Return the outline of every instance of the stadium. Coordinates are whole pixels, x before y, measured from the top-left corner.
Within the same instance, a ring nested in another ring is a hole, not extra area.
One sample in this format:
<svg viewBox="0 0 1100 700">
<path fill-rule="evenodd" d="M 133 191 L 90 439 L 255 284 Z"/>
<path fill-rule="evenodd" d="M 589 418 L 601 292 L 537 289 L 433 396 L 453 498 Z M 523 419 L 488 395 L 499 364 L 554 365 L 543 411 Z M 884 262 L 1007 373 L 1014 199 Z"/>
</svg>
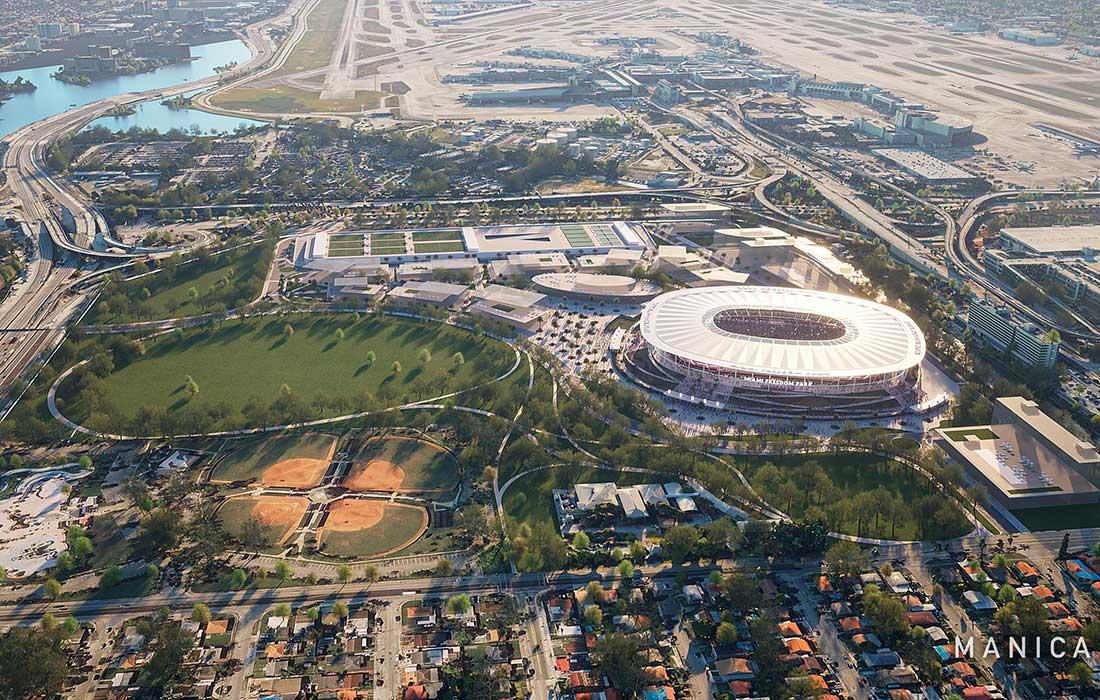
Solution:
<svg viewBox="0 0 1100 700">
<path fill-rule="evenodd" d="M 895 309 L 858 298 L 826 292 L 779 287 L 731 286 L 680 290 L 661 295 L 647 305 L 640 321 L 640 331 L 628 345 L 623 369 L 638 382 L 671 398 L 691 403 L 773 417 L 844 418 L 897 415 L 908 412 L 920 401 L 920 366 L 926 352 L 922 332 L 912 320 Z"/>
</svg>

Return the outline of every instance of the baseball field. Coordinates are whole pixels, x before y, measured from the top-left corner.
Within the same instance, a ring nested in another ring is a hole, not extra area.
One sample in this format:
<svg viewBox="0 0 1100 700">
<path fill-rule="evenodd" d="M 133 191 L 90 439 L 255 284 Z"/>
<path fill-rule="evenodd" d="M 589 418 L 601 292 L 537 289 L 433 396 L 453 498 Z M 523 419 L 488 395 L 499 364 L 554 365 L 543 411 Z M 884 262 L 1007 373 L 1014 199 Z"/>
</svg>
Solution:
<svg viewBox="0 0 1100 700">
<path fill-rule="evenodd" d="M 369 439 L 353 457 L 351 468 L 343 483 L 351 491 L 422 492 L 446 493 L 453 489 L 458 479 L 458 464 L 452 455 L 445 449 L 427 440 L 410 437 L 388 435 Z"/>
<path fill-rule="evenodd" d="M 317 546 L 320 553 L 336 557 L 357 559 L 384 556 L 398 552 L 420 538 L 428 527 L 428 513 L 421 507 L 378 500 L 364 500 L 353 498 L 343 498 L 331 503 L 324 522 L 318 533 Z"/>
<path fill-rule="evenodd" d="M 293 496 L 242 496 L 231 498 L 225 501 L 217 511 L 226 533 L 238 538 L 246 523 L 253 520 L 258 521 L 266 527 L 272 543 L 280 544 L 284 542 L 299 524 L 309 505 L 308 498 Z"/>
<path fill-rule="evenodd" d="M 246 481 L 260 482 L 265 486 L 278 486 L 296 488 L 311 488 L 319 484 L 336 450 L 337 440 L 334 436 L 316 433 L 305 433 L 246 439 L 241 441 L 224 457 L 218 462 L 211 474 L 210 480 L 215 483 Z"/>
</svg>

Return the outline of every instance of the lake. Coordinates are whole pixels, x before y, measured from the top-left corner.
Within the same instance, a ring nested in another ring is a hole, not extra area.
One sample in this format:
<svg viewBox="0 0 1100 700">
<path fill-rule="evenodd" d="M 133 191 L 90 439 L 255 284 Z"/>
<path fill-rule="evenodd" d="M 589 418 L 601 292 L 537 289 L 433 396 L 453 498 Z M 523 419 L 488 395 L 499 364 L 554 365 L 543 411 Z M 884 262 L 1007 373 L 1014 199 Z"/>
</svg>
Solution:
<svg viewBox="0 0 1100 700">
<path fill-rule="evenodd" d="M 72 85 L 49 77 L 57 70 L 58 66 L 2 72 L 0 78 L 11 81 L 19 75 L 32 82 L 39 88 L 34 92 L 17 94 L 0 106 L 0 138 L 26 125 L 73 108 L 125 93 L 164 89 L 213 75 L 216 67 L 232 63 L 242 63 L 250 58 L 251 54 L 247 46 L 238 39 L 192 47 L 193 61 L 165 66 L 155 71 L 138 75 L 116 76 L 97 79 L 89 86 Z M 114 130 L 129 128 L 134 125 L 166 131 L 172 128 L 187 129 L 196 124 L 204 131 L 231 131 L 239 124 L 257 124 L 251 120 L 210 114 L 197 110 L 170 110 L 156 100 L 137 105 L 137 114 L 123 118 L 106 117 L 100 122 Z"/>
</svg>

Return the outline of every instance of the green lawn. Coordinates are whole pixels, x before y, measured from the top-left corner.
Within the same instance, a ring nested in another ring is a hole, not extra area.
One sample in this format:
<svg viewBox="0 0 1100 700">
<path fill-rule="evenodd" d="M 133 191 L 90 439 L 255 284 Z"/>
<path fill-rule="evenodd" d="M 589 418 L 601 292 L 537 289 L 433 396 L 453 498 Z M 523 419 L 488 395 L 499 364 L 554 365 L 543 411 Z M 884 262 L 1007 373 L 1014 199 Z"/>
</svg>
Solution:
<svg viewBox="0 0 1100 700">
<path fill-rule="evenodd" d="M 1015 510 L 1011 512 L 1030 530 L 1036 531 L 1049 530 L 1059 530 L 1100 527 L 1100 504 L 1085 504 L 1079 505 L 1053 506 Z"/>
<path fill-rule="evenodd" d="M 991 429 L 982 427 L 974 428 L 963 428 L 944 431 L 944 435 L 954 442 L 963 442 L 969 439 L 974 438 L 980 440 L 994 440 L 998 437 Z"/>
<path fill-rule="evenodd" d="M 462 236 L 461 229 L 447 229 L 443 230 L 421 231 L 414 231 L 411 235 L 414 243 L 461 240 Z"/>
<path fill-rule="evenodd" d="M 360 559 L 383 555 L 394 554 L 410 545 L 417 536 L 424 524 L 426 515 L 422 508 L 410 506 L 389 504 L 384 510 L 381 521 L 374 526 L 366 529 L 350 532 L 325 531 L 322 527 L 321 554 L 342 558 Z"/>
<path fill-rule="evenodd" d="M 414 250 L 416 254 L 461 252 L 465 249 L 460 241 L 452 242 L 434 242 L 418 243 L 414 244 Z"/>
<path fill-rule="evenodd" d="M 288 434 L 271 437 L 247 438 L 227 445 L 227 449 L 232 450 L 220 460 L 210 476 L 211 480 L 229 482 L 257 479 L 261 477 L 265 469 L 280 461 L 291 459 L 325 459 L 337 438 L 333 436 L 314 433 L 305 434 Z"/>
<path fill-rule="evenodd" d="M 373 233 L 369 236 L 372 244 L 387 243 L 401 243 L 403 246 L 405 239 L 405 234 L 401 232 L 387 232 L 383 233 Z"/>
<path fill-rule="evenodd" d="M 534 524 L 541 521 L 556 526 L 552 493 L 553 489 L 567 489 L 581 483 L 613 482 L 621 486 L 626 486 L 649 483 L 665 483 L 673 477 L 635 472 L 620 472 L 616 470 L 574 466 L 562 466 L 534 472 L 519 479 L 510 486 L 503 499 L 504 513 L 521 523 Z"/>
<path fill-rule="evenodd" d="M 100 402 L 94 426 L 150 430 L 148 425 L 133 426 L 133 419 L 142 407 L 175 418 L 199 411 L 213 412 L 213 427 L 269 425 L 276 415 L 261 416 L 255 409 L 286 403 L 284 386 L 288 388 L 306 417 L 338 415 L 357 410 L 374 410 L 469 387 L 497 376 L 513 364 L 513 351 L 501 342 L 438 323 L 369 315 L 357 320 L 352 314 L 302 315 L 256 318 L 161 336 L 147 343 L 144 356 L 116 369 L 96 384 Z M 76 380 L 62 387 L 68 415 L 81 421 L 91 418 L 89 404 L 83 393 L 74 396 Z M 200 390 L 189 398 L 186 379 L 190 375 Z M 451 357 L 461 351 L 466 363 L 455 369 Z M 430 351 L 431 360 L 423 365 L 418 358 L 421 348 Z M 395 360 L 401 363 L 400 373 L 391 371 Z M 289 322 L 294 332 L 288 336 L 283 329 Z M 368 352 L 375 352 L 375 362 L 367 362 Z M 338 328 L 346 334 L 342 340 L 337 337 Z"/>
<path fill-rule="evenodd" d="M 85 319 L 91 324 L 101 324 L 196 315 L 209 311 L 216 303 L 230 309 L 253 300 L 259 294 L 273 254 L 274 243 L 262 242 L 213 256 L 208 264 L 201 261 L 180 264 L 173 276 L 164 271 L 131 281 L 108 286 Z"/>
</svg>

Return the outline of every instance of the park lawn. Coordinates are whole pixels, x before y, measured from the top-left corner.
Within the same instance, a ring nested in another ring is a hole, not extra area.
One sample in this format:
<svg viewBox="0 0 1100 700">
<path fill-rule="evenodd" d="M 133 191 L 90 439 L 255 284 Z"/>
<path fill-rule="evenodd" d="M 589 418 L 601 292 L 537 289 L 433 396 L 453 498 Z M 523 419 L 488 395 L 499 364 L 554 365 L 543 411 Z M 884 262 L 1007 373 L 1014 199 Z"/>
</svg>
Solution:
<svg viewBox="0 0 1100 700">
<path fill-rule="evenodd" d="M 192 300 L 189 292 L 193 287 L 200 295 L 213 286 L 220 286 L 232 268 L 231 285 L 246 280 L 257 274 L 265 278 L 267 270 L 257 270 L 269 264 L 274 245 L 269 242 L 259 242 L 249 246 L 241 256 L 235 259 L 231 253 L 215 256 L 215 260 L 224 256 L 225 262 L 203 271 L 194 263 L 183 264 L 178 267 L 174 278 L 161 288 L 163 272 L 141 278 L 124 284 L 148 287 L 151 295 L 142 303 L 146 311 L 140 320 L 152 320 L 197 315 L 205 312 L 199 300 Z M 105 309 L 102 300 L 94 305 L 85 319 L 92 325 L 117 322 L 117 309 Z M 226 305 L 231 308 L 253 301 L 253 299 L 238 296 Z"/>
<path fill-rule="evenodd" d="M 760 467 L 769 461 L 781 470 L 792 469 L 808 461 L 817 461 L 834 485 L 844 494 L 850 497 L 882 487 L 901 498 L 905 503 L 910 504 L 924 496 L 935 492 L 930 482 L 904 465 L 872 455 L 859 453 L 819 453 L 806 455 L 775 455 L 738 461 L 745 475 L 756 489 L 761 487 L 755 476 Z M 893 533 L 893 539 L 904 540 L 918 540 L 918 523 L 908 514 L 898 524 Z M 802 515 L 802 503 L 795 503 L 788 515 L 799 519 Z M 935 539 L 949 539 L 963 534 L 970 529 L 968 520 L 967 531 L 942 533 Z M 773 503 L 776 507 L 783 508 L 785 504 Z M 771 500 L 771 494 L 762 494 L 765 498 Z"/>
<path fill-rule="evenodd" d="M 376 398 L 368 408 L 375 410 L 470 387 L 489 380 L 511 368 L 515 355 L 504 343 L 444 324 L 376 315 L 359 318 L 352 314 L 300 315 L 288 318 L 256 317 L 159 337 L 147 343 L 145 355 L 102 378 L 103 394 L 121 419 L 128 421 L 143 407 L 161 406 L 170 414 L 180 415 L 189 410 L 222 407 L 236 413 L 253 400 L 269 406 L 279 398 L 284 384 L 306 405 L 316 398 L 341 396 L 349 400 L 350 410 L 361 410 L 364 391 Z M 77 395 L 65 408 L 76 420 L 87 420 L 90 411 Z M 188 399 L 185 379 L 190 375 L 199 387 L 199 393 Z M 455 369 L 451 357 L 459 351 L 467 361 Z M 422 365 L 417 356 L 425 347 L 433 358 Z M 346 412 L 327 406 L 322 415 L 333 416 Z M 369 351 L 377 355 L 373 364 L 365 361 Z M 393 362 L 401 363 L 401 372 L 393 374 Z M 283 328 L 289 323 L 295 332 L 288 336 Z M 347 334 L 341 341 L 335 333 L 340 328 Z"/>
<path fill-rule="evenodd" d="M 590 483 L 613 482 L 620 486 L 627 486 L 651 483 L 664 483 L 673 477 L 656 474 L 620 471 L 615 469 L 577 466 L 559 466 L 533 472 L 514 481 L 504 495 L 503 502 L 505 514 L 519 522 L 528 524 L 545 523 L 556 527 L 552 491 L 556 489 L 568 489 L 579 483 Z"/>
<path fill-rule="evenodd" d="M 232 451 L 219 461 L 210 476 L 210 481 L 230 482 L 259 479 L 267 468 L 280 461 L 292 459 L 326 459 L 337 438 L 333 436 L 315 433 L 285 434 L 272 437 L 250 438 L 232 443 L 226 447 Z"/>
<path fill-rule="evenodd" d="M 91 562 L 92 568 L 98 569 L 113 565 L 123 565 L 129 560 L 133 550 L 133 539 L 134 533 L 126 529 L 121 528 L 115 519 L 110 515 L 104 514 L 95 517 L 88 531 L 89 536 L 92 540 L 94 547 Z"/>
<path fill-rule="evenodd" d="M 414 438 L 391 436 L 371 438 L 353 458 L 353 470 L 375 460 L 380 460 L 397 465 L 405 474 L 400 488 L 401 492 L 427 490 L 450 491 L 458 481 L 458 463 L 448 451 L 427 441 Z"/>
<path fill-rule="evenodd" d="M 372 527 L 354 531 L 343 532 L 331 531 L 322 527 L 319 536 L 319 554 L 340 558 L 360 559 L 393 554 L 407 547 L 419 538 L 428 524 L 427 513 L 422 508 L 400 504 L 386 504 L 381 521 Z"/>
<path fill-rule="evenodd" d="M 1082 504 L 1020 509 L 1011 512 L 1031 531 L 1078 529 L 1083 528 L 1100 527 L 1100 504 Z"/>
<path fill-rule="evenodd" d="M 401 243 L 403 246 L 405 239 L 405 234 L 402 232 L 385 232 L 381 233 L 371 233 L 369 237 L 372 244 L 389 243 Z"/>
</svg>

